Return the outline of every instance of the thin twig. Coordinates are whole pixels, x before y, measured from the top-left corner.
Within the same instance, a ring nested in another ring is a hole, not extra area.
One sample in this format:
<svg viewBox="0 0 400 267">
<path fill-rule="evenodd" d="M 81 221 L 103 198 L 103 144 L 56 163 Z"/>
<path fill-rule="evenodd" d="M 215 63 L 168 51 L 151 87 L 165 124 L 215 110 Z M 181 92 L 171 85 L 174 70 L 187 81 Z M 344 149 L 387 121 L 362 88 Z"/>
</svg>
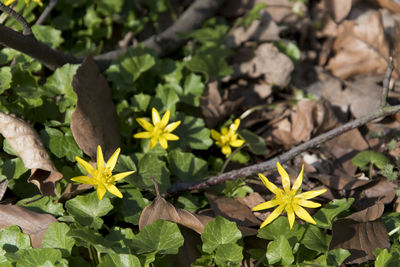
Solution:
<svg viewBox="0 0 400 267">
<path fill-rule="evenodd" d="M 318 147 L 324 143 L 349 131 L 364 125 L 369 122 L 378 118 L 394 114 L 400 111 L 400 105 L 392 106 L 383 105 L 379 107 L 377 110 L 363 117 L 349 122 L 332 130 L 318 136 L 304 143 L 297 146 L 286 152 L 267 161 L 257 164 L 211 177 L 202 181 L 190 183 L 175 183 L 163 197 L 167 197 L 181 192 L 195 190 L 202 190 L 210 187 L 214 185 L 220 184 L 228 180 L 232 180 L 253 175 L 275 169 L 276 162 L 280 162 L 283 163 L 310 149 Z M 389 64 L 388 68 L 390 69 L 393 67 Z M 390 80 L 390 75 L 385 80 Z M 388 70 L 391 76 L 391 71 Z"/>
<path fill-rule="evenodd" d="M 389 57 L 388 66 L 387 72 L 386 73 L 385 78 L 383 82 L 383 90 L 380 107 L 382 107 L 386 106 L 390 83 L 391 77 L 392 77 L 392 73 L 394 69 L 393 62 L 393 58 L 391 57 Z"/>
<path fill-rule="evenodd" d="M 40 16 L 35 23 L 35 25 L 41 25 L 46 19 L 50 14 L 59 1 L 60 0 L 50 0 L 49 4 L 46 7 Z"/>
<path fill-rule="evenodd" d="M 0 3 L 0 11 L 2 11 L 10 16 L 19 22 L 23 28 L 23 35 L 29 35 L 33 36 L 33 34 L 31 28 L 29 24 L 22 15 L 21 15 L 13 9 L 5 5 L 1 2 Z"/>
</svg>

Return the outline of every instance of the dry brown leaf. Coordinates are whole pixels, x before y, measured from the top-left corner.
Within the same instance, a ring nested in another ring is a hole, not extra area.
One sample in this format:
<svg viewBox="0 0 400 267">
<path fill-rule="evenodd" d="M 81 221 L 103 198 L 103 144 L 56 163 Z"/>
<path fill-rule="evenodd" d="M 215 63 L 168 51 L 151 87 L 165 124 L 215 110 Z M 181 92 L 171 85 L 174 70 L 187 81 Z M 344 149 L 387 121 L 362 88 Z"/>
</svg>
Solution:
<svg viewBox="0 0 400 267">
<path fill-rule="evenodd" d="M 330 105 L 327 101 L 323 100 L 313 101 L 303 100 L 298 102 L 296 106 L 289 112 L 289 116 L 274 125 L 272 131 L 273 141 L 288 147 L 295 145 L 308 140 L 313 136 L 320 134 L 335 127 L 338 123 L 337 119 Z"/>
<path fill-rule="evenodd" d="M 342 79 L 345 79 L 358 74 L 370 74 L 368 73 L 384 74 L 387 68 L 387 64 L 386 60 L 389 54 L 389 46 L 385 34 L 380 13 L 377 11 L 369 11 L 360 15 L 354 20 L 348 20 L 339 25 L 337 37 L 334 43 L 333 48 L 335 56 L 329 60 L 327 67 L 336 76 Z"/>
<path fill-rule="evenodd" d="M 0 184 L 0 201 L 2 200 L 7 189 L 8 185 L 8 179 L 5 179 L 1 181 Z"/>
<path fill-rule="evenodd" d="M 250 209 L 251 209 L 257 205 L 267 201 L 257 192 L 253 192 L 248 195 L 244 197 L 240 198 L 242 197 L 237 198 L 238 201 L 244 205 L 245 205 Z M 261 212 L 253 212 L 254 216 L 258 218 L 259 220 L 264 221 L 266 220 L 270 213 L 270 212 L 263 211 Z"/>
<path fill-rule="evenodd" d="M 376 0 L 378 3 L 382 8 L 386 8 L 393 12 L 398 13 L 400 13 L 400 3 L 398 1 L 388 0 Z"/>
<path fill-rule="evenodd" d="M 184 245 L 179 248 L 178 254 L 174 255 L 168 255 L 173 267 L 174 266 L 178 266 L 176 267 L 182 266 L 182 267 L 186 266 L 190 266 L 195 260 L 201 256 L 201 254 L 198 249 L 198 247 L 201 247 L 202 243 L 200 235 L 191 230 L 183 226 L 179 226 L 180 231 L 183 236 L 184 240 Z"/>
<path fill-rule="evenodd" d="M 120 135 L 118 118 L 116 110 L 111 98 L 111 93 L 106 80 L 102 74 L 100 73 L 96 64 L 92 57 L 87 57 L 78 69 L 73 78 L 72 85 L 74 90 L 77 95 L 77 103 L 76 108 L 71 117 L 71 129 L 75 140 L 80 148 L 93 159 L 96 159 L 97 147 L 99 144 L 102 148 L 105 157 L 107 160 L 119 146 L 120 140 Z"/>
<path fill-rule="evenodd" d="M 53 215 L 36 213 L 19 206 L 15 205 L 0 205 L 0 229 L 8 227 L 12 225 L 16 225 L 20 227 L 24 233 L 28 234 L 31 239 L 31 243 L 33 248 L 40 248 L 43 237 L 45 234 L 47 229 L 51 223 L 58 222 Z"/>
<path fill-rule="evenodd" d="M 254 41 L 258 42 L 275 41 L 280 40 L 279 33 L 280 33 L 280 29 L 267 11 L 262 11 L 261 16 L 259 20 L 255 20 L 249 27 L 241 26 L 234 28 L 229 34 L 226 40 L 226 45 L 231 48 L 235 48 L 240 46 L 242 44 L 247 41 Z"/>
<path fill-rule="evenodd" d="M 330 14 L 335 21 L 337 23 L 341 22 L 349 14 L 352 7 L 352 0 L 325 0 L 326 4 L 325 2 L 327 8 L 330 13 Z"/>
<path fill-rule="evenodd" d="M 228 91 L 225 91 L 224 97 L 221 96 L 218 90 L 218 81 L 213 81 L 208 84 L 206 89 L 205 96 L 200 99 L 200 104 L 201 110 L 205 120 L 206 124 L 209 128 L 213 128 L 221 121 L 226 117 L 231 115 L 233 111 L 237 108 L 244 99 L 243 97 L 235 100 L 229 100 L 228 95 Z"/>
<path fill-rule="evenodd" d="M 284 54 L 279 52 L 277 48 L 273 44 L 269 43 L 264 43 L 259 45 L 255 51 L 254 57 L 250 61 L 246 62 L 234 67 L 235 73 L 233 76 L 241 76 L 246 75 L 252 78 L 258 78 L 262 77 L 268 84 L 272 84 L 278 87 L 284 87 L 288 85 L 291 78 L 291 74 L 294 69 L 294 65 L 290 58 Z"/>
<path fill-rule="evenodd" d="M 64 176 L 59 172 L 57 170 L 50 158 L 37 132 L 27 123 L 21 119 L 8 115 L 0 111 L 0 133 L 4 136 L 15 151 L 21 158 L 26 168 L 31 169 L 31 174 L 28 181 L 36 185 L 42 194 L 54 196 L 56 195 L 56 190 L 55 183 Z"/>
<path fill-rule="evenodd" d="M 139 229 L 141 229 L 145 226 L 159 219 L 171 221 L 189 228 L 195 231 L 200 234 L 203 232 L 205 224 L 212 219 L 212 217 L 201 215 L 194 214 L 190 212 L 183 209 L 176 208 L 162 197 L 158 195 L 151 204 L 145 207 L 142 212 L 139 221 Z"/>
<path fill-rule="evenodd" d="M 81 193 L 84 192 L 93 187 L 93 185 L 81 184 L 73 184 L 69 183 L 66 187 L 64 191 L 62 193 L 58 201 L 58 202 L 63 203 L 68 200 Z"/>
<path fill-rule="evenodd" d="M 221 216 L 231 221 L 235 222 L 239 225 L 247 227 L 251 227 L 260 225 L 260 221 L 255 216 L 249 208 L 237 200 L 235 199 L 223 196 L 218 196 L 208 192 L 206 192 L 205 195 L 209 201 L 211 207 L 214 212 L 217 216 Z"/>
<path fill-rule="evenodd" d="M 349 264 L 359 264 L 374 259 L 373 251 L 377 248 L 390 248 L 389 236 L 385 227 L 379 218 L 383 212 L 384 207 L 382 203 L 381 203 L 361 211 L 344 218 L 334 221 L 332 227 L 332 239 L 329 250 L 339 248 L 348 249 L 352 255 L 344 261 Z"/>
</svg>

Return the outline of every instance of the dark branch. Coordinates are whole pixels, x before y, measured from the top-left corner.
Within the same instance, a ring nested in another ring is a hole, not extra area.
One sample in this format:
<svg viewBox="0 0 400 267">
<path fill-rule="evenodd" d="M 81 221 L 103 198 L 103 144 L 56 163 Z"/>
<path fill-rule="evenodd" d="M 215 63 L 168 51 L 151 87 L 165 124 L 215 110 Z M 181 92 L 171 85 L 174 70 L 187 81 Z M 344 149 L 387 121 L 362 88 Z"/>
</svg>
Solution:
<svg viewBox="0 0 400 267">
<path fill-rule="evenodd" d="M 35 25 L 41 25 L 46 19 L 50 14 L 59 1 L 60 0 L 50 0 L 49 4 L 47 5 L 45 9 L 35 23 Z"/>
<path fill-rule="evenodd" d="M 19 22 L 23 28 L 23 34 L 26 35 L 33 35 L 32 31 L 30 26 L 23 16 L 18 13 L 13 9 L 5 5 L 1 2 L 0 3 L 0 10 L 4 12 L 16 20 L 17 20 L 18 24 Z"/>
<path fill-rule="evenodd" d="M 58 51 L 53 49 L 47 45 L 38 41 L 32 36 L 26 36 L 20 33 L 14 31 L 6 26 L 0 25 L 0 43 L 5 46 L 12 48 L 18 51 L 28 55 L 37 60 L 50 69 L 54 70 L 63 65 L 67 63 L 71 63 L 76 64 L 82 61 L 72 56 L 66 55 Z"/>
</svg>

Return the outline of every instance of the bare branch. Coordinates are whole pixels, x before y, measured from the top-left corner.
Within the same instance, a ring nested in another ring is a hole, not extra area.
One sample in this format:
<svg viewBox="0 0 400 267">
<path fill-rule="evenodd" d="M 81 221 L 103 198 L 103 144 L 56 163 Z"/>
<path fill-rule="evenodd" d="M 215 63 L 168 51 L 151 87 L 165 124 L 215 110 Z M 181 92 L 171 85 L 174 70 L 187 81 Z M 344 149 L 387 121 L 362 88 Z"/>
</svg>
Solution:
<svg viewBox="0 0 400 267">
<path fill-rule="evenodd" d="M 45 9 L 35 23 L 35 25 L 41 25 L 46 19 L 50 14 L 59 1 L 60 0 L 50 0 L 49 4 L 47 5 Z"/>
<path fill-rule="evenodd" d="M 18 51 L 28 55 L 36 59 L 51 70 L 54 70 L 63 65 L 67 63 L 79 63 L 82 61 L 72 56 L 66 55 L 59 51 L 53 49 L 47 45 L 38 41 L 32 36 L 26 36 L 11 29 L 3 25 L 0 25 L 0 43 L 5 46 L 12 48 Z"/>
<path fill-rule="evenodd" d="M 388 68 L 386 73 L 385 78 L 383 82 L 383 91 L 380 106 L 382 107 L 386 106 L 387 102 L 387 99 L 389 90 L 390 82 L 392 75 L 393 69 L 394 71 L 393 59 L 394 58 L 390 57 L 388 63 Z"/>
<path fill-rule="evenodd" d="M 26 35 L 33 35 L 32 31 L 30 26 L 23 16 L 18 13 L 13 9 L 5 5 L 1 2 L 0 3 L 0 10 L 4 12 L 19 22 L 23 28 L 23 34 Z"/>
</svg>

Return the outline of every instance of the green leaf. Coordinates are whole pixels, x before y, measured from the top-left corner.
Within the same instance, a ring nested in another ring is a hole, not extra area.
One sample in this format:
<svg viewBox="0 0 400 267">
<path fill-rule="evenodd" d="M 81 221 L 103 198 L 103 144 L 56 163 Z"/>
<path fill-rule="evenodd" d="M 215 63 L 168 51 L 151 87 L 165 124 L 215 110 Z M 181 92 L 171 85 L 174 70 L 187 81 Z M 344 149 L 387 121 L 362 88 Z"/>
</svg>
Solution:
<svg viewBox="0 0 400 267">
<path fill-rule="evenodd" d="M 129 188 L 125 189 L 121 187 L 121 192 L 123 195 L 122 202 L 121 206 L 119 210 L 120 216 L 123 221 L 134 224 L 134 225 L 138 225 L 141 212 L 142 212 L 143 208 L 147 206 L 151 202 L 144 198 L 139 190 L 135 188 Z"/>
<path fill-rule="evenodd" d="M 47 196 L 36 195 L 32 197 L 27 199 L 23 199 L 18 202 L 17 201 L 17 205 L 38 213 L 46 213 L 51 214 L 55 216 L 60 216 L 64 215 L 64 209 L 62 204 L 55 201 L 54 198 Z M 36 201 L 31 202 L 31 200 L 33 200 L 36 199 Z M 28 201 L 28 204 L 24 204 L 27 203 Z"/>
<path fill-rule="evenodd" d="M 250 11 L 243 17 L 237 20 L 237 22 L 235 22 L 235 25 L 242 25 L 246 27 L 249 27 L 255 20 L 259 20 L 261 18 L 261 14 L 260 12 L 268 6 L 264 3 L 259 3 L 255 5 L 254 5 Z"/>
<path fill-rule="evenodd" d="M 161 254 L 177 254 L 179 248 L 183 245 L 184 241 L 183 237 L 179 230 L 178 226 L 174 223 L 167 221 L 162 220 L 158 220 L 150 224 L 145 226 L 135 237 L 133 241 L 133 246 L 139 254 L 154 252 Z"/>
<path fill-rule="evenodd" d="M 180 62 L 176 62 L 169 58 L 164 58 L 166 59 L 159 60 L 157 64 L 156 69 L 158 73 L 159 77 L 160 75 L 166 83 L 177 84 L 179 84 L 183 77 L 182 72 L 182 70 L 184 66 L 184 64 Z"/>
<path fill-rule="evenodd" d="M 2 94 L 5 90 L 10 88 L 12 79 L 11 68 L 6 66 L 0 68 L 0 94 Z"/>
<path fill-rule="evenodd" d="M 239 263 L 243 258 L 243 252 L 242 254 L 243 249 L 244 248 L 235 243 L 230 243 L 228 244 L 223 244 L 217 247 L 216 252 L 215 260 L 217 265 L 221 266 L 219 265 L 227 264 L 229 265 L 233 263 Z"/>
<path fill-rule="evenodd" d="M 185 181 L 193 181 L 200 180 L 204 179 L 207 173 L 207 162 L 202 159 L 196 157 L 191 153 L 182 152 L 177 150 L 174 150 L 168 154 L 168 160 L 170 169 L 173 174 L 177 176 L 180 180 Z"/>
<path fill-rule="evenodd" d="M 351 254 L 348 250 L 339 248 L 337 249 L 336 249 L 328 251 L 327 256 L 326 264 L 329 266 L 341 266 L 345 259 L 349 257 Z"/>
<path fill-rule="evenodd" d="M 138 167 L 138 172 L 137 176 L 133 174 L 130 179 L 128 176 L 127 182 L 137 186 L 142 189 L 146 189 L 155 192 L 153 183 L 151 179 L 152 177 L 158 182 L 160 191 L 162 193 L 166 192 L 170 185 L 170 178 L 169 180 L 170 173 L 164 161 L 161 161 L 156 155 L 146 154 L 139 160 Z"/>
<path fill-rule="evenodd" d="M 244 130 L 239 130 L 238 132 L 241 138 L 244 139 L 246 144 L 248 145 L 251 152 L 257 155 L 266 155 L 268 151 L 266 147 L 265 140 L 262 138 L 256 135 L 250 131 L 246 129 L 242 129 Z"/>
<path fill-rule="evenodd" d="M 181 121 L 180 126 L 173 132 L 181 139 L 176 142 L 177 144 L 184 148 L 186 145 L 194 149 L 205 150 L 209 148 L 213 143 L 212 139 L 210 137 L 210 130 L 206 127 L 203 119 L 184 115 L 184 113 L 177 113 L 176 119 Z"/>
<path fill-rule="evenodd" d="M 263 228 L 259 229 L 257 237 L 268 240 L 277 240 L 280 236 L 284 236 L 288 240 L 292 246 L 300 240 L 303 235 L 305 230 L 304 226 L 301 225 L 295 222 L 291 230 L 289 224 L 287 217 L 280 216 L 270 224 L 269 224 Z"/>
<path fill-rule="evenodd" d="M 65 112 L 68 107 L 76 105 L 77 98 L 75 93 L 72 87 L 72 80 L 74 76 L 79 65 L 66 64 L 56 70 L 52 75 L 48 77 L 44 85 L 44 89 L 49 92 L 55 95 L 60 95 L 64 97 L 61 100 L 57 101 L 57 105 L 58 105 L 61 112 Z"/>
<path fill-rule="evenodd" d="M 67 257 L 71 255 L 71 250 L 75 243 L 75 240 L 71 237 L 66 234 L 69 232 L 70 228 L 67 224 L 55 222 L 50 225 L 46 231 L 46 233 L 43 238 L 42 243 L 42 248 L 54 248 L 59 249 L 62 253 L 64 257 Z"/>
<path fill-rule="evenodd" d="M 216 218 L 207 223 L 201 236 L 203 243 L 202 247 L 203 251 L 207 253 L 211 253 L 219 246 L 224 244 L 235 243 L 242 237 L 241 233 L 238 229 L 235 222 L 231 222 L 219 216 L 216 217 Z"/>
<path fill-rule="evenodd" d="M 283 265 L 289 265 L 294 261 L 294 257 L 291 246 L 288 241 L 285 237 L 281 235 L 279 238 L 269 243 L 267 249 L 266 256 L 270 265 L 278 262 L 282 260 Z"/>
<path fill-rule="evenodd" d="M 204 207 L 208 204 L 208 202 L 203 195 L 202 195 L 185 194 L 178 197 L 176 205 L 178 208 L 182 208 L 191 212 L 194 212 Z"/>
<path fill-rule="evenodd" d="M 379 152 L 368 150 L 367 150 L 359 152 L 355 157 L 352 158 L 352 164 L 363 169 L 367 168 L 371 163 L 373 164 L 380 169 L 383 169 L 385 165 L 390 164 L 390 162 L 386 156 Z"/>
<path fill-rule="evenodd" d="M 204 27 L 197 30 L 193 31 L 183 37 L 190 38 L 192 38 L 201 43 L 210 45 L 223 44 L 226 36 L 227 31 L 229 30 L 229 26 L 224 21 L 223 23 L 220 19 L 218 22 L 222 22 L 217 24 L 217 22 L 214 17 L 207 21 L 214 25 L 207 25 L 210 27 Z"/>
<path fill-rule="evenodd" d="M 71 161 L 75 163 L 75 156 L 83 157 L 83 153 L 76 143 L 71 133 L 65 134 L 60 130 L 53 128 L 47 127 L 41 131 L 40 135 L 45 145 L 49 148 L 51 152 L 59 158 L 65 157 Z"/>
<path fill-rule="evenodd" d="M 131 157 L 126 155 L 120 154 L 118 161 L 114 169 L 114 172 L 119 173 L 119 172 L 123 172 L 136 171 L 136 166 L 134 162 Z"/>
<path fill-rule="evenodd" d="M 397 171 L 393 171 L 393 165 L 389 164 L 388 164 L 384 166 L 381 171 L 380 171 L 377 173 L 387 178 L 388 181 L 396 181 L 398 176 L 398 172 Z"/>
<path fill-rule="evenodd" d="M 151 68 L 155 65 L 155 59 L 153 55 L 149 51 L 149 50 L 141 47 L 137 47 L 134 49 L 128 48 L 127 53 L 122 57 L 121 62 L 121 66 L 128 72 L 133 76 L 133 81 L 137 80 L 141 74 L 145 72 Z"/>
<path fill-rule="evenodd" d="M 113 227 L 110 232 L 106 237 L 106 238 L 112 245 L 113 250 L 119 253 L 124 254 L 132 254 L 132 250 L 130 249 L 132 246 L 132 242 L 135 236 L 131 229 L 127 228 Z"/>
<path fill-rule="evenodd" d="M 210 77 L 220 78 L 232 74 L 233 72 L 232 68 L 227 64 L 226 59 L 232 52 L 224 46 L 207 46 L 202 48 L 193 56 L 191 60 L 186 63 L 186 66 L 191 70 L 195 72 L 200 72 L 206 75 L 206 83 Z"/>
<path fill-rule="evenodd" d="M 100 253 L 112 253 L 116 252 L 112 250 L 111 246 L 112 246 L 111 242 L 103 237 L 103 236 L 86 226 L 85 227 L 77 225 L 72 225 L 70 230 L 67 234 L 67 236 L 72 237 L 76 240 L 77 247 L 78 246 L 82 246 L 88 248 L 91 246 L 95 247 L 96 250 Z"/>
<path fill-rule="evenodd" d="M 7 252 L 12 253 L 22 249 L 26 249 L 31 247 L 29 235 L 22 233 L 22 232 L 18 226 L 14 225 L 6 228 L 1 229 L 0 234 L 0 248 L 1 248 Z"/>
<path fill-rule="evenodd" d="M 63 42 L 64 40 L 61 35 L 62 33 L 61 31 L 56 29 L 53 27 L 45 25 L 33 25 L 32 27 L 32 31 L 35 36 L 37 40 L 48 45 L 53 48 L 59 47 Z"/>
<path fill-rule="evenodd" d="M 183 87 L 183 91 L 180 97 L 181 100 L 186 103 L 193 106 L 198 107 L 200 102 L 200 97 L 203 93 L 205 86 L 203 82 L 201 80 L 201 76 L 197 75 L 193 73 L 190 73 L 185 79 Z"/>
<path fill-rule="evenodd" d="M 392 212 L 388 213 L 384 213 L 381 218 L 390 236 L 396 233 L 396 236 L 399 236 L 400 232 L 400 213 L 396 212 Z"/>
<path fill-rule="evenodd" d="M 279 51 L 283 53 L 289 57 L 294 63 L 296 63 L 300 60 L 301 52 L 299 48 L 295 43 L 291 42 L 283 42 L 279 41 L 275 43 L 275 44 Z"/>
<path fill-rule="evenodd" d="M 149 103 L 150 105 L 151 96 L 146 94 L 140 93 L 139 94 L 135 94 L 131 99 L 133 110 L 136 112 L 144 112 L 148 109 Z"/>
<path fill-rule="evenodd" d="M 332 223 L 337 216 L 341 213 L 345 211 L 350 208 L 350 207 L 354 201 L 354 198 L 350 198 L 348 199 L 335 199 L 330 202 L 316 212 L 313 216 L 313 217 L 316 222 L 318 226 L 327 229 L 331 229 L 332 227 Z"/>
<path fill-rule="evenodd" d="M 247 152 L 238 150 L 240 151 L 235 152 L 232 157 L 232 161 L 237 162 L 241 164 L 245 164 L 245 163 L 249 162 L 250 158 L 251 158 L 249 154 Z"/>
<path fill-rule="evenodd" d="M 159 84 L 156 89 L 156 93 L 155 98 L 153 98 L 152 106 L 156 108 L 160 114 L 161 117 L 163 113 L 164 113 L 169 109 L 171 113 L 172 117 L 175 113 L 176 107 L 176 103 L 180 102 L 179 101 L 179 98 L 177 94 L 173 88 L 169 85 L 163 85 Z"/>
<path fill-rule="evenodd" d="M 37 107 L 42 105 L 43 101 L 41 96 L 43 92 L 40 89 L 35 78 L 30 71 L 24 70 L 21 65 L 17 65 L 13 70 L 13 74 L 11 88 L 13 88 L 14 92 L 27 103 L 28 106 L 33 107 Z"/>
<path fill-rule="evenodd" d="M 76 220 L 78 222 L 83 225 L 90 226 L 91 228 L 98 229 L 103 225 L 103 219 L 99 218 L 109 213 L 113 209 L 113 205 L 111 204 L 110 199 L 106 198 L 99 200 L 96 192 L 92 192 L 92 193 L 76 197 L 66 202 L 66 206 L 67 210 Z"/>
<path fill-rule="evenodd" d="M 25 168 L 25 167 L 20 157 L 8 160 L 5 160 L 3 165 L 2 168 L 2 174 L 6 176 L 9 179 L 14 178 L 18 178 L 29 170 Z"/>
<path fill-rule="evenodd" d="M 331 240 L 331 236 L 327 235 L 324 231 L 317 227 L 313 225 L 309 224 L 307 228 L 301 241 L 300 242 L 306 246 L 308 248 L 312 250 L 324 253 L 328 250 L 329 244 Z"/>
<path fill-rule="evenodd" d="M 62 256 L 61 251 L 51 248 L 41 248 L 39 249 L 26 249 L 18 251 L 19 258 L 17 262 L 17 266 L 27 266 L 25 267 L 32 266 L 55 266 L 56 263 L 62 260 Z"/>
<path fill-rule="evenodd" d="M 141 267 L 141 264 L 139 260 L 135 255 L 123 254 L 110 253 L 105 255 L 101 258 L 100 264 L 97 266 L 102 267 Z"/>
</svg>

